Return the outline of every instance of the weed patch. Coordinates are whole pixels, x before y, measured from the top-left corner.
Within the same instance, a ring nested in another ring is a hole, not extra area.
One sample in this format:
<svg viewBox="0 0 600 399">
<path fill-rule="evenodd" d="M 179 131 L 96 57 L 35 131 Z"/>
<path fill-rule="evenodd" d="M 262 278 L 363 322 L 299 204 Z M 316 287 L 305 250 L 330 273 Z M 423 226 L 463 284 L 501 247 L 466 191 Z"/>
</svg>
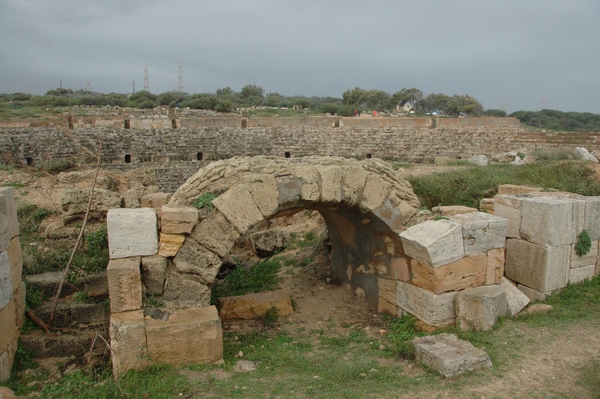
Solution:
<svg viewBox="0 0 600 399">
<path fill-rule="evenodd" d="M 279 281 L 277 274 L 282 266 L 277 259 L 269 259 L 261 261 L 249 268 L 245 268 L 238 265 L 229 275 L 213 288 L 211 302 L 215 305 L 218 298 L 222 297 L 242 295 L 249 293 L 264 291 L 270 291 L 276 289 Z"/>
</svg>

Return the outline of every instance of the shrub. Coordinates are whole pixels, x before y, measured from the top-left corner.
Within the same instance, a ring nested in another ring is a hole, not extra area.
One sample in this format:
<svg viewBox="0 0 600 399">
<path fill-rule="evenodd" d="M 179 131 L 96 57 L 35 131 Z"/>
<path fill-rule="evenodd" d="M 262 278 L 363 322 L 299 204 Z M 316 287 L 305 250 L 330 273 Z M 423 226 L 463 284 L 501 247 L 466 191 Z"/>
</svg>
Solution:
<svg viewBox="0 0 600 399">
<path fill-rule="evenodd" d="M 578 256 L 581 257 L 588 254 L 590 252 L 591 248 L 591 239 L 589 233 L 585 230 L 584 230 L 579 234 L 578 239 L 575 245 L 575 251 Z"/>
<path fill-rule="evenodd" d="M 199 196 L 193 203 L 196 208 L 201 209 L 205 209 L 210 212 L 214 209 L 214 207 L 212 203 L 213 200 L 217 198 L 218 197 L 214 194 L 210 192 L 206 192 Z"/>
</svg>

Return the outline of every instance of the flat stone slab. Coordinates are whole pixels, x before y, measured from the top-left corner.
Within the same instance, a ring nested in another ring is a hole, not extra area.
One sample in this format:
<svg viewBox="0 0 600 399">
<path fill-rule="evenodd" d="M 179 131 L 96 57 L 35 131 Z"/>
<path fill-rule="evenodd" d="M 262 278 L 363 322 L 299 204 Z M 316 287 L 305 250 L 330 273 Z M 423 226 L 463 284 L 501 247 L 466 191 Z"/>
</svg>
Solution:
<svg viewBox="0 0 600 399">
<path fill-rule="evenodd" d="M 448 220 L 442 220 L 434 221 L 430 220 L 416 225 L 401 233 L 400 234 L 406 255 L 421 262 L 434 267 L 438 267 L 460 259 L 464 256 L 464 248 L 462 234 L 462 225 Z"/>
<path fill-rule="evenodd" d="M 438 335 L 415 338 L 412 342 L 415 348 L 416 361 L 427 365 L 433 368 L 446 378 L 460 375 L 466 372 L 474 371 L 483 368 L 488 368 L 493 365 L 487 353 L 481 349 L 474 347 L 470 342 L 458 339 L 457 335 L 451 334 L 443 333 Z"/>
<path fill-rule="evenodd" d="M 294 312 L 289 295 L 279 292 L 266 292 L 264 293 L 257 293 L 240 296 L 236 296 L 219 298 L 219 315 L 222 320 L 237 319 L 252 319 L 264 317 L 267 312 L 273 307 L 277 309 L 277 316 L 287 316 L 293 314 Z"/>
</svg>

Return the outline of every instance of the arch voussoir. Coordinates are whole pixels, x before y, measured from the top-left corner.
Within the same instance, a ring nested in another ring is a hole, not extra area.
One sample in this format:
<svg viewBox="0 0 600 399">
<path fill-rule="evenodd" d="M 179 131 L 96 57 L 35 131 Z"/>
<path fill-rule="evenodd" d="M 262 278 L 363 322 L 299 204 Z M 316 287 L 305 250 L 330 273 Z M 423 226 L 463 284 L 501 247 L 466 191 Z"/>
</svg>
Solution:
<svg viewBox="0 0 600 399">
<path fill-rule="evenodd" d="M 211 202 L 217 209 L 233 224 L 240 234 L 245 234 L 253 226 L 264 220 L 263 215 L 254 200 L 253 196 L 244 184 L 237 184 Z"/>
</svg>

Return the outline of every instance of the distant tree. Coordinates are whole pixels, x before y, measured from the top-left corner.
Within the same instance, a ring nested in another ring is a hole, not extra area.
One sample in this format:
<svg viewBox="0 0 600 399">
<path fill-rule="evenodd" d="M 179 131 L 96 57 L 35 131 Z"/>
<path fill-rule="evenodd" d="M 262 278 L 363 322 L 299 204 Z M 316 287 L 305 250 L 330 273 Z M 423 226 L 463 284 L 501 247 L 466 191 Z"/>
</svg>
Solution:
<svg viewBox="0 0 600 399">
<path fill-rule="evenodd" d="M 264 101 L 264 105 L 274 107 L 280 107 L 284 100 L 284 96 L 276 92 L 274 93 L 270 93 L 266 96 Z"/>
<path fill-rule="evenodd" d="M 506 117 L 507 115 L 506 111 L 498 109 L 489 109 L 485 110 L 485 116 L 500 117 Z"/>
<path fill-rule="evenodd" d="M 354 107 L 359 108 L 366 108 L 367 106 L 366 104 L 368 92 L 360 87 L 355 87 L 354 89 L 345 91 L 342 96 L 343 100 L 343 104 Z"/>
<path fill-rule="evenodd" d="M 243 101 L 247 101 L 251 99 L 251 98 L 255 98 L 253 101 L 257 101 L 256 100 L 257 97 L 262 102 L 264 99 L 264 90 L 262 87 L 255 85 L 247 85 L 243 87 L 242 88 L 240 92 L 240 96 Z"/>
<path fill-rule="evenodd" d="M 232 111 L 233 109 L 233 104 L 227 100 L 220 100 L 215 107 L 215 110 L 219 112 L 227 113 Z"/>
<path fill-rule="evenodd" d="M 227 87 L 219 89 L 216 90 L 216 95 L 219 97 L 230 96 L 236 93 L 234 91 L 231 87 L 227 86 Z"/>
<path fill-rule="evenodd" d="M 322 112 L 328 114 L 333 114 L 331 115 L 338 113 L 339 105 L 335 103 L 323 103 L 318 105 L 318 109 Z"/>
<path fill-rule="evenodd" d="M 397 92 L 392 95 L 392 103 L 401 107 L 408 103 L 417 111 L 418 111 L 417 107 L 423 97 L 423 94 L 421 90 L 414 88 L 408 89 L 404 88 L 400 90 L 402 91 Z"/>
<path fill-rule="evenodd" d="M 372 109 L 381 111 L 386 110 L 390 110 L 396 106 L 392 106 L 392 99 L 389 93 L 381 90 L 374 89 L 368 91 L 366 95 L 365 102 L 366 107 L 370 110 Z"/>
<path fill-rule="evenodd" d="M 135 108 L 155 108 L 158 104 L 156 95 L 152 94 L 148 91 L 139 91 L 129 97 L 128 106 Z"/>
<path fill-rule="evenodd" d="M 46 94 L 48 96 L 62 96 L 72 94 L 75 92 L 71 89 L 61 88 L 57 88 L 47 91 Z"/>
<path fill-rule="evenodd" d="M 157 101 L 159 105 L 165 105 L 170 107 L 174 107 L 178 104 L 188 99 L 190 96 L 189 94 L 184 92 L 171 91 L 169 92 L 162 93 L 157 96 Z"/>
</svg>

